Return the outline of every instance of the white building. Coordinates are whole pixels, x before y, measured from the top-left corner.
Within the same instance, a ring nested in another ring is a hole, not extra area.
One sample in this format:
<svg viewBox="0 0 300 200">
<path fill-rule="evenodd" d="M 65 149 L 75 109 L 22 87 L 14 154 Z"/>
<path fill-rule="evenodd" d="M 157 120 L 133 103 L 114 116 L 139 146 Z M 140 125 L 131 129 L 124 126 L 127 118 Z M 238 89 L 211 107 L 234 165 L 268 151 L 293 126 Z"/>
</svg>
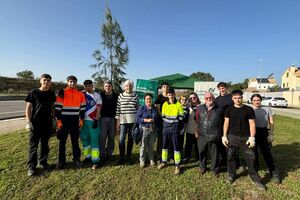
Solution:
<svg viewBox="0 0 300 200">
<path fill-rule="evenodd" d="M 248 84 L 248 88 L 251 89 L 259 91 L 268 91 L 270 87 L 271 88 L 277 85 L 277 84 L 276 80 L 272 77 L 268 78 L 249 78 Z"/>
</svg>

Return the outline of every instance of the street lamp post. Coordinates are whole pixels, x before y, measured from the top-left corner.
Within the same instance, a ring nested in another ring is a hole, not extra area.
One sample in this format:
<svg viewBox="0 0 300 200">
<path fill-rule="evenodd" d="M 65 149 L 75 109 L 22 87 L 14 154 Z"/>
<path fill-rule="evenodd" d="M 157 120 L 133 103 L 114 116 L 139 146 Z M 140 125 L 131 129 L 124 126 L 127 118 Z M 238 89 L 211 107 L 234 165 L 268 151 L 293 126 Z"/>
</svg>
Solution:
<svg viewBox="0 0 300 200">
<path fill-rule="evenodd" d="M 294 88 L 291 89 L 292 95 L 292 99 L 291 104 L 293 107 L 293 98 Z"/>
</svg>

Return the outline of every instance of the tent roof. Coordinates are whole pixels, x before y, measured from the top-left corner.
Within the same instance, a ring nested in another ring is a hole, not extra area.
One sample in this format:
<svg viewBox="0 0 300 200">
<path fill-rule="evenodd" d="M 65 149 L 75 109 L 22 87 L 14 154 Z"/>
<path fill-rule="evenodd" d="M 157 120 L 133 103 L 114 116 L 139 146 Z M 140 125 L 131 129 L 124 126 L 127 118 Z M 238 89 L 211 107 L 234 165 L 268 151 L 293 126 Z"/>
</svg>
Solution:
<svg viewBox="0 0 300 200">
<path fill-rule="evenodd" d="M 159 77 L 151 79 L 151 80 L 155 80 L 159 82 L 158 83 L 160 86 L 162 82 L 167 81 L 170 85 L 171 88 L 178 89 L 194 89 L 194 82 L 199 80 L 194 78 L 183 75 L 179 73 L 175 73 L 177 74 L 173 74 Z"/>
</svg>

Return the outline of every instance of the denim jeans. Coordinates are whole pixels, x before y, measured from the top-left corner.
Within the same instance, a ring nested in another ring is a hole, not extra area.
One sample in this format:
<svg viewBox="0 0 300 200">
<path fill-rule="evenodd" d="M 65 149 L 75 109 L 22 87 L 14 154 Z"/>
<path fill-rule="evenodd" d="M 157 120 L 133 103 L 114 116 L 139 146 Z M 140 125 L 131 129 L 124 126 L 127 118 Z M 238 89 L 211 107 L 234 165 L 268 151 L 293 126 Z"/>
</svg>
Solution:
<svg viewBox="0 0 300 200">
<path fill-rule="evenodd" d="M 115 123 L 115 119 L 113 118 L 107 117 L 103 117 L 100 119 L 101 125 L 101 136 L 100 142 L 101 140 L 100 150 L 101 158 L 104 158 L 112 156 L 114 150 L 114 146 L 115 128 L 114 129 Z"/>
<path fill-rule="evenodd" d="M 151 132 L 149 128 L 142 127 L 143 129 L 143 135 L 141 143 L 140 152 L 140 162 L 145 162 L 146 160 L 147 153 L 150 160 L 154 160 L 154 146 L 156 139 L 157 132 Z"/>
<path fill-rule="evenodd" d="M 131 133 L 134 123 L 129 123 L 125 124 L 121 124 L 120 133 L 119 149 L 120 151 L 120 158 L 123 159 L 125 158 L 125 147 L 126 135 L 128 132 L 127 149 L 127 157 L 130 158 L 131 156 L 132 149 L 133 145 L 133 139 Z"/>
</svg>

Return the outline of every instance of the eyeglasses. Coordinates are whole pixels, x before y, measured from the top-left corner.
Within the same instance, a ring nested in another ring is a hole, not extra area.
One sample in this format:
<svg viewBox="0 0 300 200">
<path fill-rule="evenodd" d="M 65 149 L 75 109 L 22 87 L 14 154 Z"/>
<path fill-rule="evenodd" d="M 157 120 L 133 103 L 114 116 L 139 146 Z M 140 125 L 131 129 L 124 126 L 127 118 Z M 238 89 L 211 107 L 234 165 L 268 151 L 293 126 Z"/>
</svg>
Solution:
<svg viewBox="0 0 300 200">
<path fill-rule="evenodd" d="M 196 99 L 198 97 L 190 97 L 190 99 Z"/>
</svg>

